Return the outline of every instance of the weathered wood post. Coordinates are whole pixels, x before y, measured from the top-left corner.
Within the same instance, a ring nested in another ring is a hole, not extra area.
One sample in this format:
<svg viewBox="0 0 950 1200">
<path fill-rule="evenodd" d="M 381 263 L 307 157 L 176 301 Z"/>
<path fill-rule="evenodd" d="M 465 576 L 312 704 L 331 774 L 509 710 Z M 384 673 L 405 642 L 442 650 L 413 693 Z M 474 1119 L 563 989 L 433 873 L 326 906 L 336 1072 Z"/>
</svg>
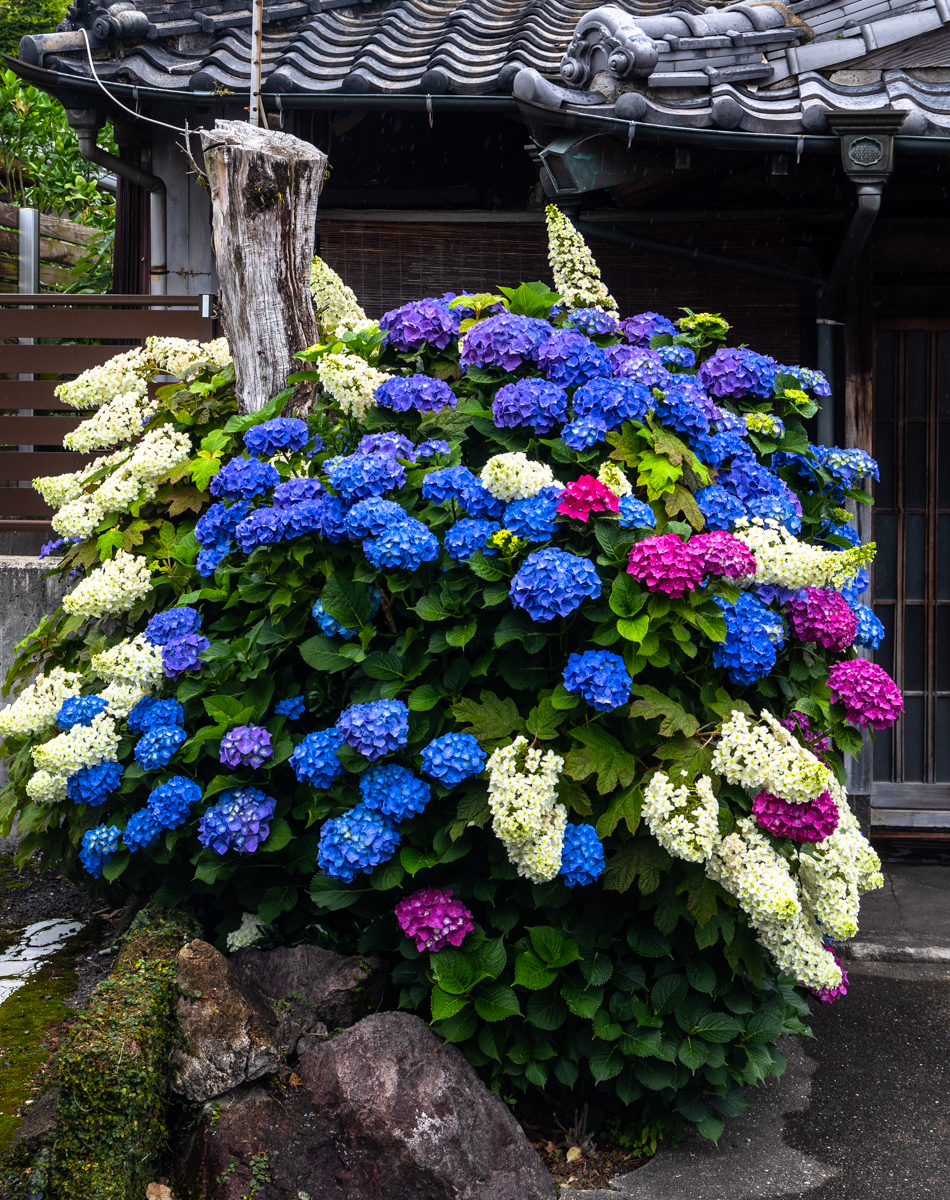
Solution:
<svg viewBox="0 0 950 1200">
<path fill-rule="evenodd" d="M 255 412 L 286 386 L 287 377 L 298 365 L 291 356 L 318 340 L 309 287 L 317 205 L 325 174 L 327 156 L 316 147 L 292 136 L 234 121 L 217 120 L 213 130 L 201 130 L 201 141 L 212 197 L 213 237 L 219 277 L 222 316 L 235 366 L 238 399 L 242 412 Z M 309 385 L 301 385 L 290 406 L 302 407 L 310 393 Z"/>
</svg>

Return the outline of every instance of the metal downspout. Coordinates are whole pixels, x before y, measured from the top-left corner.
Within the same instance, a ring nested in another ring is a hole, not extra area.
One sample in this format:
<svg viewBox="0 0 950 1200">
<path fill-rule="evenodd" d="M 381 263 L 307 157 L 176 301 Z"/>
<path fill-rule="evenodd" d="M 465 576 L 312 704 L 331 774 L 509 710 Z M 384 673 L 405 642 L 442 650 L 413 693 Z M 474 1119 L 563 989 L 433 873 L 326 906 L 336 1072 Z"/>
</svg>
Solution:
<svg viewBox="0 0 950 1200">
<path fill-rule="evenodd" d="M 165 295 L 167 291 L 167 198 L 166 185 L 160 177 L 136 167 L 97 146 L 96 137 L 102 122 L 102 114 L 94 110 L 67 109 L 67 118 L 76 134 L 81 154 L 89 161 L 101 166 L 139 186 L 150 193 L 150 295 Z"/>
<path fill-rule="evenodd" d="M 847 279 L 868 239 L 881 207 L 883 184 L 858 185 L 858 205 L 841 245 L 827 282 L 820 292 L 818 299 L 819 316 L 823 318 L 831 317 L 839 305 Z"/>
</svg>

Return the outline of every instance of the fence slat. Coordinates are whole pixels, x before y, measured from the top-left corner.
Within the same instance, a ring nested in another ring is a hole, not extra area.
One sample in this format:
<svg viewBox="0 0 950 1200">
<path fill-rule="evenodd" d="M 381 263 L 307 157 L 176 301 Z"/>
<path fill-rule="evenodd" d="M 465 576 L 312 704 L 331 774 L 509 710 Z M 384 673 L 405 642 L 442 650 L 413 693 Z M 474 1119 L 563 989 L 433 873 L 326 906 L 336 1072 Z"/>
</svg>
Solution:
<svg viewBox="0 0 950 1200">
<path fill-rule="evenodd" d="M 64 435 L 81 424 L 83 417 L 58 417 L 0 416 L 0 446 L 41 445 L 61 445 Z"/>
<path fill-rule="evenodd" d="M 104 338 L 144 339 L 150 336 L 177 337 L 188 339 L 207 340 L 211 333 L 212 320 L 200 318 L 195 312 L 173 311 L 85 309 L 19 310 L 0 308 L 0 337 L 73 338 L 93 339 Z M 47 347 L 55 351 L 60 347 Z"/>
<path fill-rule="evenodd" d="M 0 345 L 0 372 L 11 373 L 75 374 L 108 361 L 129 347 L 113 346 L 36 345 L 32 346 Z"/>
<path fill-rule="evenodd" d="M 127 307 L 142 308 L 154 307 L 158 309 L 179 308 L 199 308 L 201 297 L 196 295 L 169 295 L 155 296 L 139 294 L 85 294 L 19 293 L 8 297 L 0 297 L 0 306 L 61 307 L 78 307 L 117 308 Z"/>
<path fill-rule="evenodd" d="M 54 380 L 19 381 L 0 379 L 0 409 L 33 409 L 62 411 L 76 413 L 76 409 L 56 399 L 53 391 L 59 384 Z M 87 417 L 90 412 L 83 412 Z"/>
<path fill-rule="evenodd" d="M 48 451 L 38 452 L 0 451 L 0 479 L 5 480 L 13 479 L 18 480 L 69 473 L 79 470 L 94 459 L 95 455 Z"/>
<path fill-rule="evenodd" d="M 40 495 L 31 489 L 10 487 L 0 487 L 0 518 L 19 517 L 46 518 L 47 522 L 53 515 L 54 511 L 45 503 Z M 16 529 L 16 525 L 4 519 L 0 524 L 1 530 Z M 40 527 L 31 525 L 30 528 Z"/>
</svg>

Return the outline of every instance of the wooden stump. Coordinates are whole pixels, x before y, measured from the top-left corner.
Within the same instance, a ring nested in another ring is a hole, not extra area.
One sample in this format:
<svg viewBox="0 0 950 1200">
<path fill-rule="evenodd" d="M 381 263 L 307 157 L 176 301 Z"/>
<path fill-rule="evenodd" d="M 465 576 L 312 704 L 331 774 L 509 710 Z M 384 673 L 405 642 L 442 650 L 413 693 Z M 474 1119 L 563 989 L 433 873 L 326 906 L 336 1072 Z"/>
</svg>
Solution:
<svg viewBox="0 0 950 1200">
<path fill-rule="evenodd" d="M 302 366 L 291 356 L 317 341 L 318 335 L 310 294 L 310 271 L 314 248 L 316 209 L 325 174 L 327 156 L 317 148 L 292 136 L 234 121 L 217 120 L 214 129 L 200 131 L 213 205 L 213 236 L 219 277 L 222 316 L 236 370 L 238 402 L 243 413 L 256 411 L 285 387 L 289 373 Z M 287 409 L 304 410 L 310 393 L 310 385 L 300 385 Z"/>
</svg>

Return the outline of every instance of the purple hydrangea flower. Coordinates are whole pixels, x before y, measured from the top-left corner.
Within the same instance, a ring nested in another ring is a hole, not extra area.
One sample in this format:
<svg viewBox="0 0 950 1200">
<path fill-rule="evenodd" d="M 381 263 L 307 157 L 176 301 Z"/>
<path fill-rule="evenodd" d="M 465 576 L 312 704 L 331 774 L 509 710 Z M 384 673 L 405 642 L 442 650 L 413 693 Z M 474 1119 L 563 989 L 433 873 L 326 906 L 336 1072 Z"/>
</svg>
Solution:
<svg viewBox="0 0 950 1200">
<path fill-rule="evenodd" d="M 417 456 L 417 448 L 409 438 L 395 431 L 380 431 L 361 436 L 357 451 L 364 454 L 379 453 L 385 453 L 397 458 L 401 458 L 414 462 Z M 429 378 L 424 375 L 416 378 Z"/>
<path fill-rule="evenodd" d="M 801 642 L 813 642 L 827 649 L 842 652 L 853 644 L 857 630 L 855 614 L 842 595 L 835 590 L 809 587 L 787 602 L 786 611 L 794 636 Z"/>
<path fill-rule="evenodd" d="M 664 388 L 669 386 L 670 378 L 669 372 L 663 366 L 657 353 L 645 347 L 635 347 L 620 344 L 607 347 L 606 352 L 614 376 L 629 378 L 649 388 L 654 387 Z"/>
<path fill-rule="evenodd" d="M 504 385 L 497 391 L 492 406 L 494 422 L 497 427 L 513 427 L 524 425 L 539 433 L 546 433 L 567 418 L 567 395 L 563 388 L 548 380 L 531 378 Z"/>
<path fill-rule="evenodd" d="M 603 588 L 594 565 L 590 560 L 550 547 L 533 552 L 527 557 L 512 581 L 510 596 L 514 605 L 524 609 L 534 621 L 548 622 L 556 616 L 567 616 L 582 604 L 585 599 L 599 597 Z"/>
<path fill-rule="evenodd" d="M 555 332 L 538 348 L 537 359 L 539 367 L 549 380 L 564 387 L 582 385 L 595 378 L 611 376 L 611 364 L 605 352 L 583 334 L 571 329 L 563 329 Z"/>
<path fill-rule="evenodd" d="M 580 695 L 597 711 L 612 711 L 629 700 L 632 680 L 620 656 L 611 652 L 590 650 L 581 654 L 571 653 L 562 677 L 566 691 Z"/>
<path fill-rule="evenodd" d="M 245 432 L 243 440 L 247 450 L 254 454 L 268 457 L 283 452 L 294 452 L 303 449 L 310 438 L 306 422 L 296 418 L 277 417 L 253 426 Z"/>
<path fill-rule="evenodd" d="M 443 350 L 458 334 L 459 319 L 454 310 L 450 310 L 437 300 L 427 298 L 407 303 L 386 313 L 380 320 L 380 328 L 388 333 L 388 345 L 400 351 L 412 351 L 426 344 Z"/>
<path fill-rule="evenodd" d="M 603 847 L 594 828 L 589 823 L 576 826 L 568 824 L 565 829 L 559 876 L 568 887 L 583 886 L 595 882 L 605 869 L 605 857 Z"/>
<path fill-rule="evenodd" d="M 361 774 L 359 784 L 362 803 L 369 809 L 381 812 L 398 824 L 409 816 L 417 815 L 423 811 L 431 797 L 431 787 L 404 767 L 396 764 L 377 763 Z"/>
<path fill-rule="evenodd" d="M 449 945 L 459 947 L 467 934 L 475 929 L 470 911 L 459 901 L 452 898 L 453 894 L 451 890 L 428 888 L 419 891 L 403 899 L 395 908 L 397 922 L 404 933 L 414 941 L 418 952 L 428 951 L 435 954 Z"/>
<path fill-rule="evenodd" d="M 832 701 L 842 703 L 846 708 L 845 718 L 854 725 L 879 729 L 889 727 L 902 715 L 904 706 L 901 693 L 885 670 L 877 664 L 861 658 L 839 661 L 830 668 L 827 681 Z"/>
<path fill-rule="evenodd" d="M 724 577 L 731 581 L 750 579 L 754 577 L 756 569 L 756 560 L 744 542 L 730 533 L 723 531 L 713 531 L 693 536 L 690 541 L 691 548 L 702 556 L 704 569 L 712 575 Z"/>
<path fill-rule="evenodd" d="M 302 501 L 315 499 L 323 490 L 321 482 L 314 478 L 294 478 L 281 483 L 274 489 L 273 498 L 275 507 L 285 509 Z"/>
<path fill-rule="evenodd" d="M 346 456 L 337 456 L 326 461 L 324 465 L 331 484 L 347 501 L 352 502 L 373 495 L 381 495 L 401 487 L 405 482 L 405 470 L 394 456 L 384 453 L 363 454 L 357 453 Z"/>
<path fill-rule="evenodd" d="M 677 331 L 676 326 L 666 317 L 654 312 L 645 312 L 620 322 L 620 329 L 623 335 L 629 343 L 635 346 L 649 346 L 650 339 L 657 335 L 675 335 Z"/>
<path fill-rule="evenodd" d="M 705 571 L 702 555 L 674 534 L 649 537 L 631 547 L 627 571 L 650 591 L 659 592 L 678 598 L 699 586 Z"/>
<path fill-rule="evenodd" d="M 269 835 L 271 818 L 275 809 L 275 800 L 252 786 L 223 791 L 219 803 L 208 809 L 198 823 L 198 841 L 221 856 L 231 849 L 241 854 L 254 853 Z"/>
<path fill-rule="evenodd" d="M 779 368 L 775 360 L 745 348 L 721 347 L 701 365 L 697 373 L 697 382 L 714 396 L 732 396 L 737 398 L 752 395 L 765 399 L 773 396 L 775 378 Z"/>
<path fill-rule="evenodd" d="M 539 347 L 555 333 L 549 323 L 540 319 L 503 313 L 478 322 L 465 334 L 459 364 L 466 369 L 472 367 L 500 367 L 507 371 L 515 370 L 526 361 L 537 361 Z"/>
<path fill-rule="evenodd" d="M 202 635 L 191 633 L 169 642 L 164 646 L 162 656 L 164 671 L 167 677 L 173 678 L 187 671 L 201 668 L 200 654 L 211 646 L 209 640 Z"/>
<path fill-rule="evenodd" d="M 481 773 L 487 758 L 486 753 L 472 735 L 463 733 L 449 733 L 431 741 L 421 752 L 422 767 L 426 774 L 437 780 L 445 787 L 453 787 L 464 780 Z"/>
<path fill-rule="evenodd" d="M 341 816 L 326 821 L 321 830 L 318 852 L 318 866 L 328 876 L 351 882 L 357 873 L 370 873 L 375 866 L 392 858 L 400 842 L 399 830 L 393 821 L 385 815 L 359 804 Z"/>
<path fill-rule="evenodd" d="M 754 797 L 752 812 L 757 825 L 776 837 L 784 837 L 799 843 L 811 843 L 820 842 L 834 832 L 839 823 L 839 814 L 832 796 L 826 791 L 815 798 L 803 803 L 791 802 L 764 791 Z"/>
<path fill-rule="evenodd" d="M 273 750 L 270 733 L 264 728 L 252 725 L 238 726 L 225 734 L 220 743 L 219 762 L 233 769 L 246 765 L 254 769 L 260 768 L 266 760 L 273 757 Z"/>
<path fill-rule="evenodd" d="M 201 627 L 201 616 L 194 608 L 183 606 L 170 609 L 154 615 L 145 626 L 144 637 L 154 645 L 166 646 L 169 642 L 195 632 Z"/>
<path fill-rule="evenodd" d="M 378 406 L 401 412 L 412 410 L 423 411 L 438 411 L 445 407 L 455 408 L 457 400 L 449 385 L 442 380 L 421 374 L 417 374 L 408 377 L 396 376 L 385 381 L 377 389 L 375 395 Z"/>
<path fill-rule="evenodd" d="M 334 781 L 346 772 L 336 752 L 343 746 L 344 740 L 341 734 L 334 728 L 308 734 L 294 750 L 289 761 L 298 781 L 311 783 L 315 787 L 324 791 L 331 786 Z"/>
<path fill-rule="evenodd" d="M 407 516 L 405 521 L 384 531 L 380 536 L 363 542 L 363 551 L 369 561 L 378 569 L 401 568 L 410 571 L 416 571 L 423 562 L 432 562 L 438 560 L 440 549 L 437 539 L 421 521 Z"/>
<path fill-rule="evenodd" d="M 379 700 L 366 703 L 352 705 L 343 712 L 336 725 L 336 730 L 348 744 L 371 762 L 406 745 L 408 741 L 408 707 L 400 700 Z"/>
<path fill-rule="evenodd" d="M 212 496 L 235 500 L 249 500 L 276 487 L 280 480 L 277 470 L 272 464 L 261 462 L 255 458 L 234 457 L 225 464 L 211 480 L 209 490 Z"/>
</svg>

